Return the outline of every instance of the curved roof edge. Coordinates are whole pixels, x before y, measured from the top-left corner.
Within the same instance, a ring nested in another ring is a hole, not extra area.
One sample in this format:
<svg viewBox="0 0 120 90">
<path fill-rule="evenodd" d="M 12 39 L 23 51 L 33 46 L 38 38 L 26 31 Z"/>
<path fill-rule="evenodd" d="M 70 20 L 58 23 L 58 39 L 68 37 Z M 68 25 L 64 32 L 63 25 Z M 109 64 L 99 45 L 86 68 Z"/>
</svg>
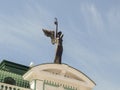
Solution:
<svg viewBox="0 0 120 90">
<path fill-rule="evenodd" d="M 33 68 L 43 65 L 52 65 L 50 64 L 57 65 L 66 65 L 71 68 L 81 73 L 86 77 L 95 85 L 97 84 L 94 82 L 94 81 L 81 71 L 65 63 L 60 64 L 50 63 L 41 63 L 43 64 L 39 64 L 34 66 L 29 69 L 30 70 Z"/>
</svg>

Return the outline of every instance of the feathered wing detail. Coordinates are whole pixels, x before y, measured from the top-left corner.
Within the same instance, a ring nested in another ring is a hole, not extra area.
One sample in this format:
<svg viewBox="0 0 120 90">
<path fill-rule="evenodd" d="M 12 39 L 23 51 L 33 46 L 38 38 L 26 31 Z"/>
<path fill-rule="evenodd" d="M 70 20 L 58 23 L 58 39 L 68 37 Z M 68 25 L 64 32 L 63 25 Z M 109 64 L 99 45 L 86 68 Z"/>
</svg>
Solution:
<svg viewBox="0 0 120 90">
<path fill-rule="evenodd" d="M 55 44 L 55 32 L 53 31 L 48 30 L 44 29 L 42 29 L 44 33 L 46 36 L 51 38 L 51 43 L 54 44 Z"/>
</svg>

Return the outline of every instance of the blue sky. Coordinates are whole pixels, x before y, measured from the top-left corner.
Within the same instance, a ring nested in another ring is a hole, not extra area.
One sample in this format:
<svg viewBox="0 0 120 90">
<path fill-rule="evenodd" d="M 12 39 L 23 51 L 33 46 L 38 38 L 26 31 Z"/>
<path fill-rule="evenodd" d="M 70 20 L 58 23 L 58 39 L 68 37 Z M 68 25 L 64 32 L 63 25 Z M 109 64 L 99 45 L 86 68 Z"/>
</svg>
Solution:
<svg viewBox="0 0 120 90">
<path fill-rule="evenodd" d="M 120 17 L 120 0 L 1 0 L 0 3 L 0 60 L 6 59 L 14 62 L 19 63 L 26 65 L 29 65 L 30 62 L 34 62 L 36 66 L 36 64 L 46 63 L 53 62 L 55 51 L 55 46 L 52 45 L 49 38 L 45 37 L 42 31 L 42 28 L 45 28 L 53 30 L 55 29 L 54 18 L 57 17 L 59 22 L 59 28 L 64 34 L 64 39 L 63 43 L 64 49 L 63 55 L 62 62 L 67 64 L 78 69 L 84 73 L 92 79 L 97 84 L 93 90 L 120 90 L 120 77 L 119 79 L 120 73 Z"/>
</svg>

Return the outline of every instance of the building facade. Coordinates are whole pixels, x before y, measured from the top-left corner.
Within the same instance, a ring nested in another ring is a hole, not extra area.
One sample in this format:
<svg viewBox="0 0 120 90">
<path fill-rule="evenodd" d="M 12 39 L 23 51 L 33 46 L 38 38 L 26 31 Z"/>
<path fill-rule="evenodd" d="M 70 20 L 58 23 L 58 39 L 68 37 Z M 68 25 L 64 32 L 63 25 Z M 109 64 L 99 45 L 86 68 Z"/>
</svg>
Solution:
<svg viewBox="0 0 120 90">
<path fill-rule="evenodd" d="M 23 79 L 23 75 L 29 70 L 29 67 L 19 64 L 4 60 L 0 63 L 0 90 L 29 90 L 30 88 L 30 86 L 29 81 Z"/>
<path fill-rule="evenodd" d="M 57 64 L 53 63 L 47 64 L 42 64 L 31 67 L 26 66 L 12 62 L 4 60 L 3 60 L 0 65 L 0 90 L 92 90 L 95 85 L 95 83 L 88 77 L 85 74 L 78 70 L 66 64 Z"/>
</svg>

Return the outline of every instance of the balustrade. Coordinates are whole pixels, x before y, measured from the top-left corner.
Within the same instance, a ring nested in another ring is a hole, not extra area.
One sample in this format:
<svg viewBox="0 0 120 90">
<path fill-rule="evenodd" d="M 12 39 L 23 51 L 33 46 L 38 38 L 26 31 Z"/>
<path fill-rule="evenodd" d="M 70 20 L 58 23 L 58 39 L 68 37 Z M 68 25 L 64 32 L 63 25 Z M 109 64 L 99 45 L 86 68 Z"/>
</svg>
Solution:
<svg viewBox="0 0 120 90">
<path fill-rule="evenodd" d="M 31 90 L 31 89 L 19 87 L 17 86 L 4 83 L 0 83 L 0 90 Z"/>
</svg>

